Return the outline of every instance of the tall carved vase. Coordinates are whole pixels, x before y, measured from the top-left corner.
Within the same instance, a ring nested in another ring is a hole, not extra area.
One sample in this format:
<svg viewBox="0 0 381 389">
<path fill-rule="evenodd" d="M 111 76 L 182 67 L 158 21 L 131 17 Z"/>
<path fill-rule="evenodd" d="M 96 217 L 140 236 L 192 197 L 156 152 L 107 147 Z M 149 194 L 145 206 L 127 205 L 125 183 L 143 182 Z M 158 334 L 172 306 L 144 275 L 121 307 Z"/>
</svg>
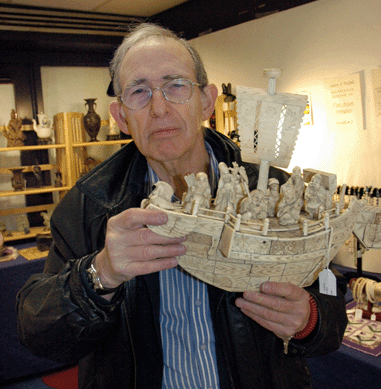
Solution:
<svg viewBox="0 0 381 389">
<path fill-rule="evenodd" d="M 86 131 L 90 137 L 90 142 L 93 142 L 98 140 L 96 138 L 101 126 L 101 120 L 100 116 L 95 112 L 96 105 L 97 106 L 95 102 L 96 98 L 89 98 L 84 100 L 86 101 L 85 105 L 88 110 L 85 116 L 84 117 L 84 126 Z"/>
</svg>

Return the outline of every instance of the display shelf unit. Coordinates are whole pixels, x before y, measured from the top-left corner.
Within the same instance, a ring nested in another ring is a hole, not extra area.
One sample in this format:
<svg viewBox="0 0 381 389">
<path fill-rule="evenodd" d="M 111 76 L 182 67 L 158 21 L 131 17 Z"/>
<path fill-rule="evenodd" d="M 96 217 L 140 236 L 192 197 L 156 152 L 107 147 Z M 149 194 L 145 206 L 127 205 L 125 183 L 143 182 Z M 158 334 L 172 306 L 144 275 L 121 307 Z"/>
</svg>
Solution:
<svg viewBox="0 0 381 389">
<path fill-rule="evenodd" d="M 87 148 L 91 146 L 100 147 L 114 145 L 123 145 L 132 141 L 128 139 L 106 141 L 86 142 L 86 134 L 83 123 L 84 113 L 68 112 L 66 113 L 59 113 L 53 117 L 53 124 L 55 136 L 55 143 L 47 145 L 21 146 L 19 147 L 4 147 L 0 148 L 0 152 L 42 150 L 52 150 L 55 157 L 55 163 L 39 165 L 42 170 L 59 171 L 62 176 L 62 186 L 44 186 L 37 188 L 25 188 L 25 190 L 8 190 L 0 191 L 0 197 L 21 196 L 58 192 L 60 199 L 65 194 L 86 171 L 86 160 L 88 157 Z M 45 204 L 41 205 L 7 209 L 0 209 L 0 215 L 12 215 L 35 212 L 43 212 L 55 204 Z M 43 233 L 45 227 L 32 227 L 27 235 L 23 232 L 13 231 L 11 236 L 5 236 L 5 241 L 31 238 Z M 34 166 L 17 166 L 23 168 L 23 172 L 31 172 Z M 11 168 L 0 168 L 0 174 L 5 174 L 9 173 Z M 108 121 L 102 120 L 102 125 L 107 125 Z"/>
<path fill-rule="evenodd" d="M 6 242 L 20 240 L 35 238 L 38 235 L 48 235 L 49 233 L 50 232 L 45 230 L 44 227 L 39 226 L 37 227 L 31 227 L 29 232 L 28 233 L 17 231 L 13 231 L 12 230 L 11 235 L 8 235 L 4 236 L 4 241 Z"/>
</svg>

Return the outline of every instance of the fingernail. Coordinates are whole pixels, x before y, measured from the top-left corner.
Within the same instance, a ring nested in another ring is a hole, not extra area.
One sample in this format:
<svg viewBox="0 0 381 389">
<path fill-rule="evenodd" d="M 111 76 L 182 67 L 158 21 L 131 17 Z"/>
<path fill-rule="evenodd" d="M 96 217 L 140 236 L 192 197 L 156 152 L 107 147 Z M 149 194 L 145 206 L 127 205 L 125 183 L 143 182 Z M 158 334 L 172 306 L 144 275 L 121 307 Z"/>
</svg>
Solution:
<svg viewBox="0 0 381 389">
<path fill-rule="evenodd" d="M 260 288 L 262 292 L 268 292 L 270 287 L 268 283 L 267 282 L 263 282 L 265 283 L 262 283 Z"/>
<path fill-rule="evenodd" d="M 166 214 L 164 213 L 159 213 L 158 216 L 158 222 L 161 223 L 165 224 L 166 223 L 168 219 Z"/>
</svg>

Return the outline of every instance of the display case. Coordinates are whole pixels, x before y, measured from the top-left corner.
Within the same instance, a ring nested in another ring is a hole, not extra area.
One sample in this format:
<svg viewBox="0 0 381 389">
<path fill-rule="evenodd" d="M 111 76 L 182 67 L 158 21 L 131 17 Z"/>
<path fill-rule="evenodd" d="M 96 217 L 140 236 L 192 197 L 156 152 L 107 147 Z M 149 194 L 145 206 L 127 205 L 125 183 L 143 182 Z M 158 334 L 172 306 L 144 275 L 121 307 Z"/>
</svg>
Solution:
<svg viewBox="0 0 381 389">
<path fill-rule="evenodd" d="M 121 145 L 129 143 L 132 140 L 124 139 L 105 141 L 87 142 L 83 121 L 84 114 L 75 112 L 67 112 L 55 115 L 53 119 L 53 124 L 55 136 L 54 143 L 50 144 L 14 147 L 4 147 L 0 148 L 0 153 L 7 153 L 17 151 L 49 150 L 49 164 L 39 165 L 42 171 L 52 171 L 52 176 L 59 175 L 59 179 L 53 180 L 52 185 L 35 188 L 24 188 L 21 190 L 4 190 L 0 191 L 0 197 L 13 196 L 21 196 L 34 195 L 44 193 L 58 193 L 55 202 L 57 202 L 75 183 L 78 179 L 91 168 L 85 164 L 89 157 L 87 150 L 90 147 L 101 147 L 113 145 Z M 47 211 L 55 205 L 53 203 L 6 209 L 0 209 L 0 215 L 13 215 Z M 5 237 L 5 241 L 17 240 L 31 238 L 35 237 L 36 235 L 46 233 L 44 226 L 30 227 L 28 234 L 23 231 L 12 231 L 11 235 Z M 14 166 L 14 167 L 0 168 L 0 174 L 8 174 L 12 168 L 22 168 L 22 174 L 33 171 L 33 166 Z M 108 125 L 108 121 L 102 121 L 102 125 Z"/>
</svg>

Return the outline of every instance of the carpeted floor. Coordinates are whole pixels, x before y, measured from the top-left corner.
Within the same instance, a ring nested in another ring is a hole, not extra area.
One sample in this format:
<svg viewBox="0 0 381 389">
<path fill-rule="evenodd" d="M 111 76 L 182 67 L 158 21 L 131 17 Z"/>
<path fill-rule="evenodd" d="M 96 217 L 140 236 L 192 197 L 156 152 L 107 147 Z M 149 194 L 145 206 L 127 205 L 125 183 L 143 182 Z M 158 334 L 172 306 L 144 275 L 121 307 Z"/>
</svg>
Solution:
<svg viewBox="0 0 381 389">
<path fill-rule="evenodd" d="M 78 389 L 78 370 L 77 366 L 61 371 L 45 375 L 41 377 L 29 379 L 12 383 L 5 385 L 0 385 L 1 388 L 6 389 L 51 389 L 49 388 L 58 389 Z"/>
</svg>

